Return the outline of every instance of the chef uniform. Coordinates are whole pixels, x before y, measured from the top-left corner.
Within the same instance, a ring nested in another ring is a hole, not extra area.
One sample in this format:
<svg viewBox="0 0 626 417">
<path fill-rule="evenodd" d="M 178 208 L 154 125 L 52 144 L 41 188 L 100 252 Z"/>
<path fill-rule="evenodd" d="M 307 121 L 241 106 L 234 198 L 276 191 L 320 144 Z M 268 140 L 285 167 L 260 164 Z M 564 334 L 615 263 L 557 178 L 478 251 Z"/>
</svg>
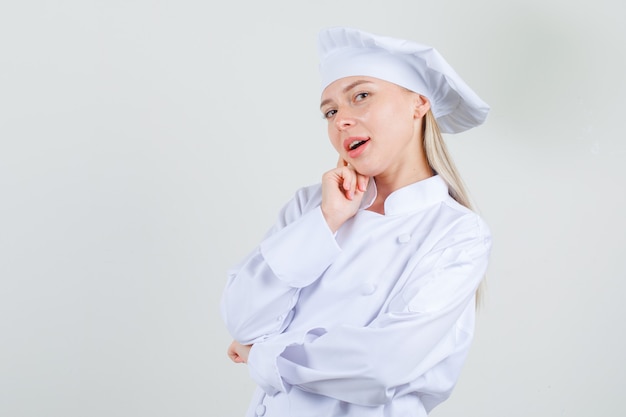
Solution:
<svg viewBox="0 0 626 417">
<path fill-rule="evenodd" d="M 245 417 L 374 417 L 422 417 L 451 394 L 464 362 L 474 333 L 476 291 L 486 271 L 492 238 L 484 220 L 449 196 L 448 186 L 439 174 L 393 191 L 384 202 L 384 216 L 366 209 L 376 200 L 376 180 L 370 180 L 359 211 L 334 233 L 328 227 L 321 210 L 321 184 L 300 188 L 280 212 L 276 223 L 251 253 L 230 271 L 221 306 L 226 325 L 233 338 L 244 345 L 253 344 L 247 362 L 251 376 L 258 386 Z M 350 28 L 331 28 L 320 32 L 322 86 L 347 75 L 366 75 L 385 79 L 430 97 L 440 97 L 438 106 L 433 98 L 433 112 L 443 131 L 458 132 L 484 122 L 488 108 L 457 76 L 434 49 L 400 40 L 381 37 Z M 425 73 L 415 78 L 415 70 Z"/>
</svg>

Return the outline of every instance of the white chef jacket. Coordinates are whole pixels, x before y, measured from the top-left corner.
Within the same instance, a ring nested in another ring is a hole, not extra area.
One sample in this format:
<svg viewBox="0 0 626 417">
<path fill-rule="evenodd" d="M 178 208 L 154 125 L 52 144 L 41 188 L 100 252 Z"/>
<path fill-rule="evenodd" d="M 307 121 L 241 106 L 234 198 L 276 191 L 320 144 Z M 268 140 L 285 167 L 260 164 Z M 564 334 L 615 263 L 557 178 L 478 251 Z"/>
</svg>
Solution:
<svg viewBox="0 0 626 417">
<path fill-rule="evenodd" d="M 253 344 L 248 361 L 250 375 L 258 386 L 246 416 L 289 417 L 368 417 L 372 416 L 421 417 L 449 396 L 457 380 L 473 336 L 475 312 L 475 292 L 486 270 L 491 244 L 491 234 L 480 217 L 451 198 L 444 180 L 437 175 L 394 191 L 385 201 L 384 215 L 365 210 L 376 198 L 375 182 L 371 180 L 359 211 L 333 235 L 321 212 L 321 184 L 304 187 L 282 209 L 277 222 L 254 251 L 230 271 L 221 305 L 222 315 L 233 338 L 243 344 Z"/>
</svg>

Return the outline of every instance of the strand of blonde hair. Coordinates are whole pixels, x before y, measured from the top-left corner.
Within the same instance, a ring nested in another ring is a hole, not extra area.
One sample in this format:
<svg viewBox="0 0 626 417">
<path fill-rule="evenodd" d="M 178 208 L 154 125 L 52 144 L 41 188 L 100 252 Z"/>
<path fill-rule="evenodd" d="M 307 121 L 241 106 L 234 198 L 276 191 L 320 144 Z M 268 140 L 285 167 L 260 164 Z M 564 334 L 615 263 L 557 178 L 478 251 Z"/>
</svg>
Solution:
<svg viewBox="0 0 626 417">
<path fill-rule="evenodd" d="M 465 185 L 451 157 L 432 111 L 429 110 L 424 118 L 423 129 L 423 139 L 424 149 L 429 163 L 431 167 L 445 182 L 448 186 L 450 196 L 459 203 L 469 209 L 474 211 L 470 198 Z M 479 307 L 481 303 L 485 285 L 485 279 L 483 279 L 480 284 L 476 292 L 476 306 Z"/>
</svg>

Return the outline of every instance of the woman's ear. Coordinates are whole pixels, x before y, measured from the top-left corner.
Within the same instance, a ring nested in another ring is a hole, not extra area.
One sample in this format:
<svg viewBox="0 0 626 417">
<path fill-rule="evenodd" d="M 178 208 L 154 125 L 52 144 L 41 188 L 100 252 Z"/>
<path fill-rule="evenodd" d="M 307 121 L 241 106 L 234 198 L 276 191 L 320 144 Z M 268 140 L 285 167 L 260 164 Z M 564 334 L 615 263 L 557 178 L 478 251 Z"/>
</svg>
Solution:
<svg viewBox="0 0 626 417">
<path fill-rule="evenodd" d="M 422 118 L 431 108 L 429 99 L 424 96 L 415 93 L 414 106 L 415 104 L 414 118 L 418 119 Z"/>
</svg>

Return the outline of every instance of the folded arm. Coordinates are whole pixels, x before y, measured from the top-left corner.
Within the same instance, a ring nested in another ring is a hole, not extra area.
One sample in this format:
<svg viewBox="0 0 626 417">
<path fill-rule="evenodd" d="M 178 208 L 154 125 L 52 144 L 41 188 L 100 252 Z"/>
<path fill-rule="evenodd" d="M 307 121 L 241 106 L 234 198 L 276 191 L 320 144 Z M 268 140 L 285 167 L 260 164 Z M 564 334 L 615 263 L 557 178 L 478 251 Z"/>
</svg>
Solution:
<svg viewBox="0 0 626 417">
<path fill-rule="evenodd" d="M 486 270 L 491 241 L 482 237 L 440 250 L 430 255 L 439 258 L 426 270 L 416 267 L 391 299 L 384 312 L 365 328 L 343 325 L 331 328 L 315 328 L 301 334 L 291 332 L 275 335 L 252 347 L 248 362 L 253 379 L 270 395 L 289 391 L 292 387 L 361 405 L 377 405 L 384 404 L 435 366 L 453 356 L 465 356 L 474 329 L 463 329 L 459 319 L 465 314 L 471 314 L 473 324 L 473 300 L 476 289 Z M 450 375 L 450 381 L 456 380 L 457 374 Z"/>
</svg>

